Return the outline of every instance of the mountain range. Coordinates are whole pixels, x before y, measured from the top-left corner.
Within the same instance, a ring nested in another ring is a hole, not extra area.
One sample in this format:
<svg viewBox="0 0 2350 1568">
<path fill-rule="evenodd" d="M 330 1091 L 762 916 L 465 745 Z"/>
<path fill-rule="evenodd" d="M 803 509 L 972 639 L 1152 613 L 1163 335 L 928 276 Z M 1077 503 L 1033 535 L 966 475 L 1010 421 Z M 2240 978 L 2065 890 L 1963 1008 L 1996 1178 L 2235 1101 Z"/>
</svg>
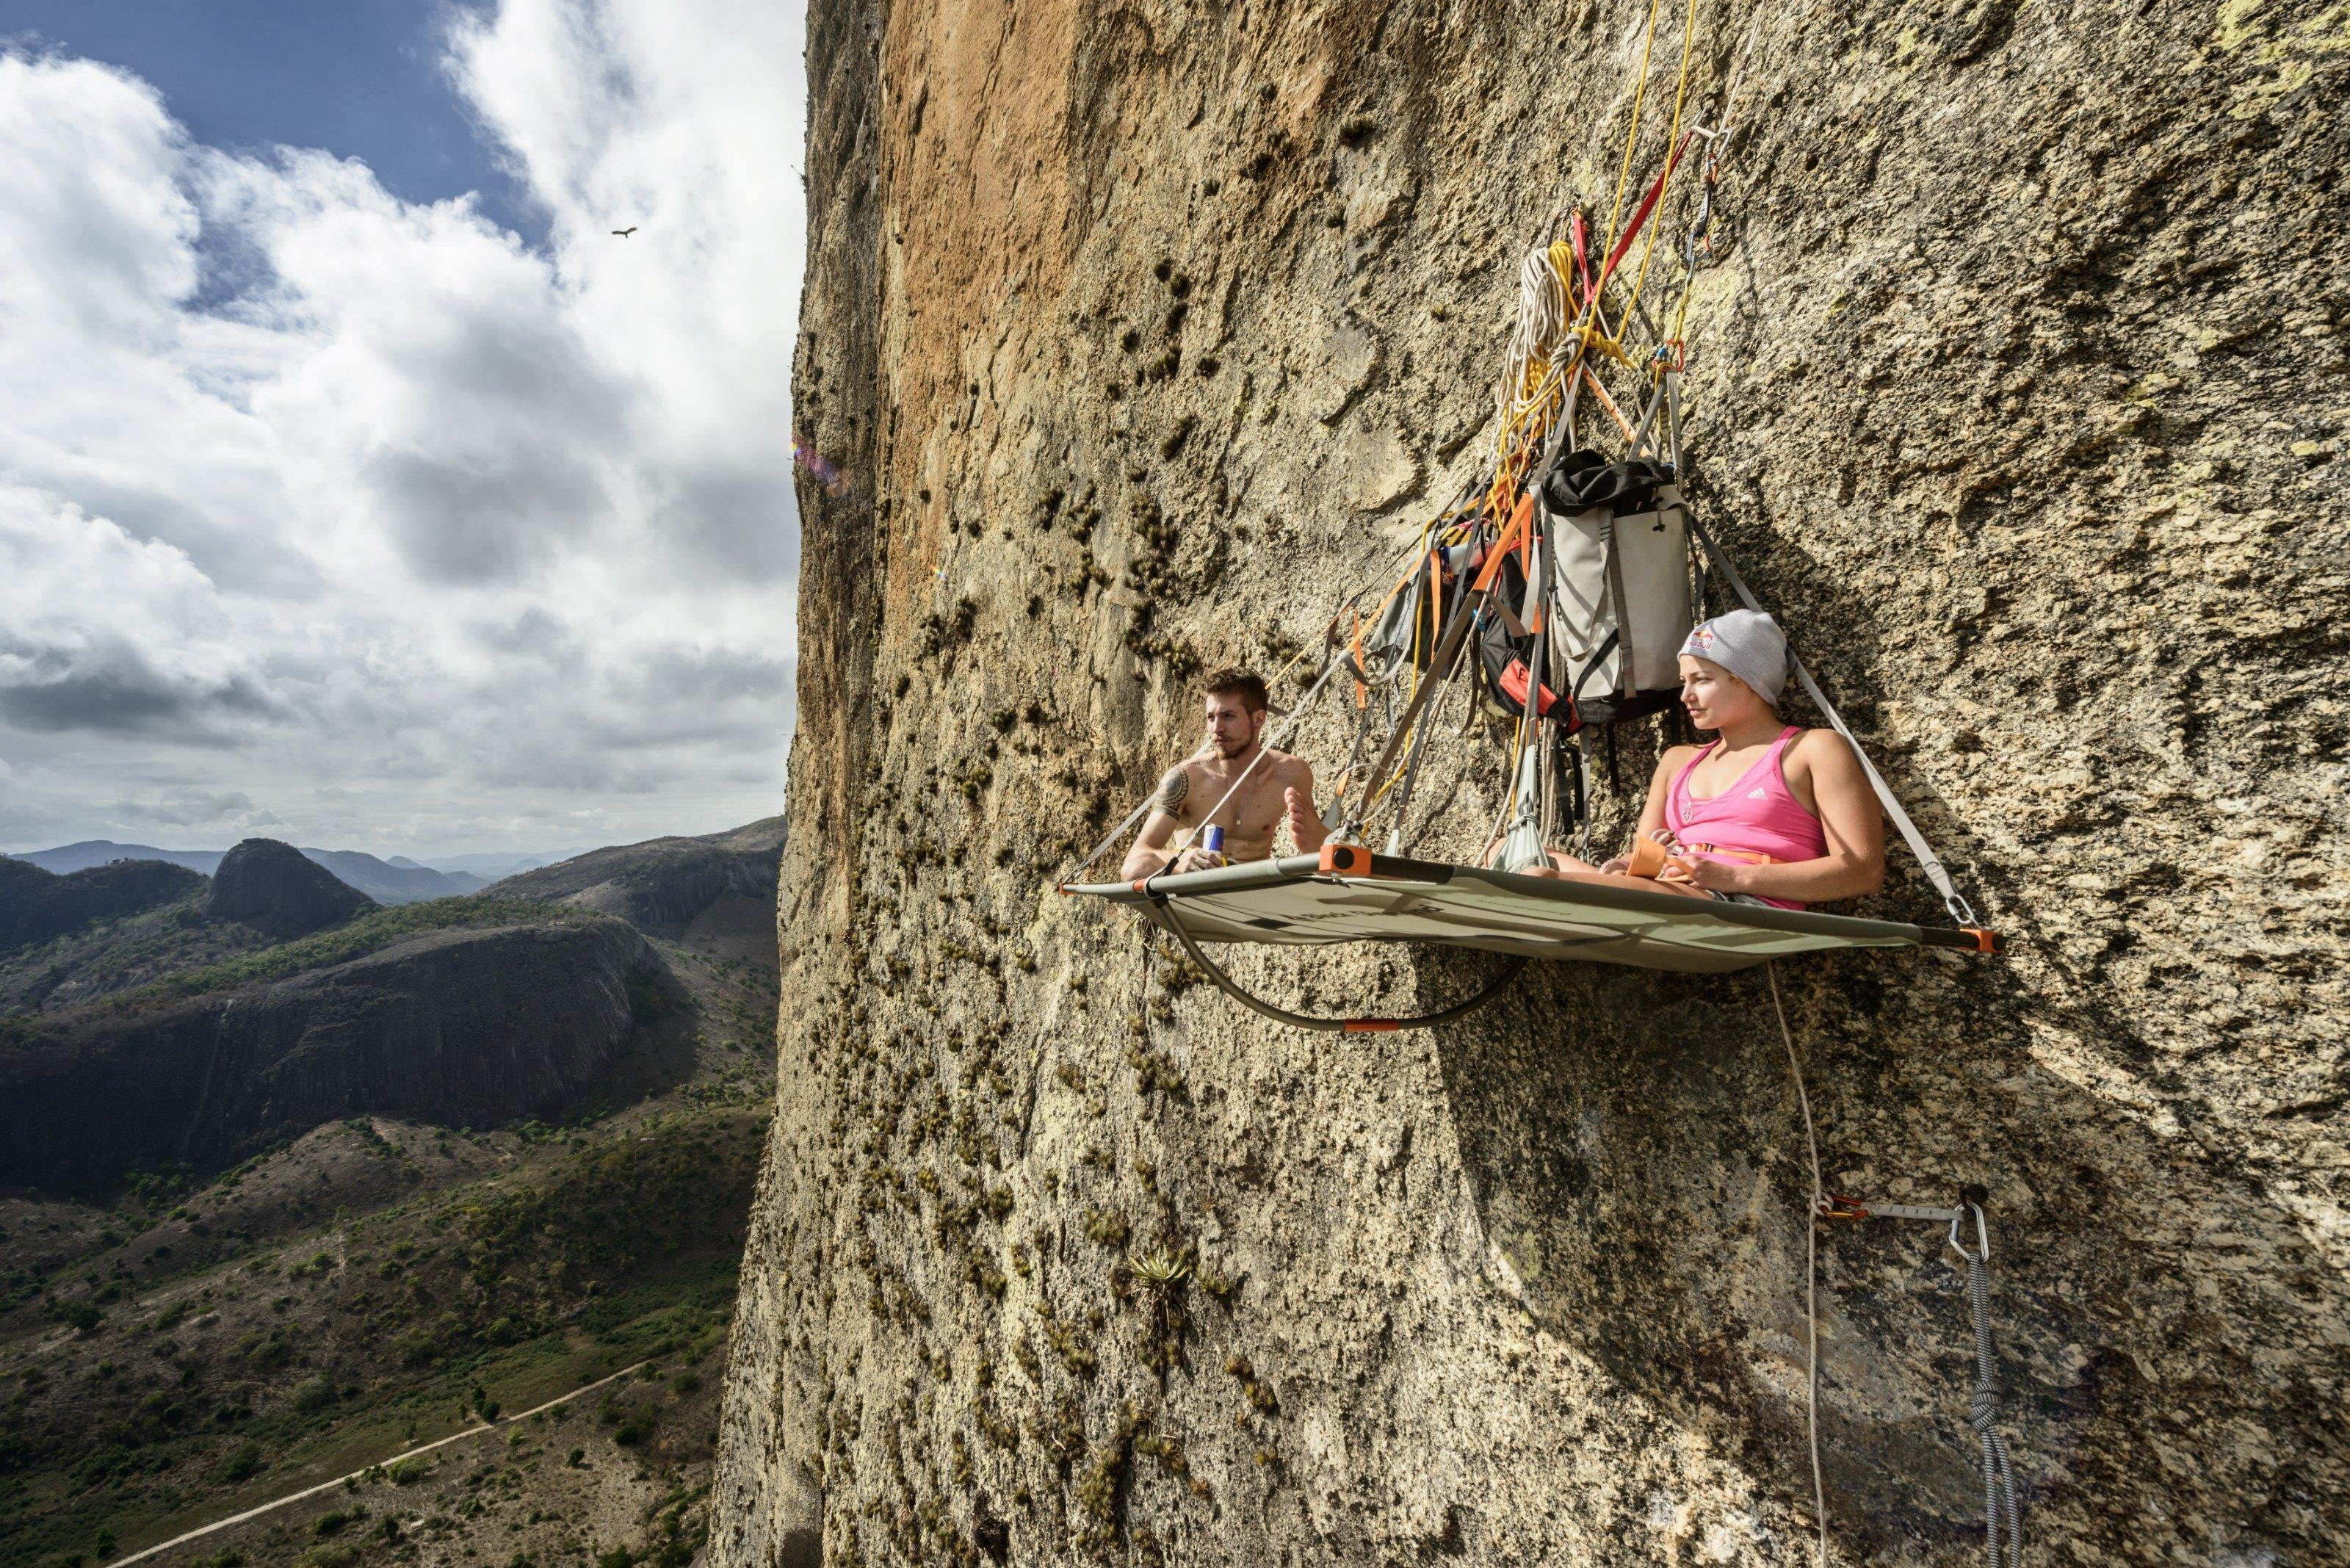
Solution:
<svg viewBox="0 0 2350 1568">
<path fill-rule="evenodd" d="M 225 1528 L 171 1562 L 339 1567 L 396 1563 L 427 1540 L 437 1561 L 684 1564 L 702 1538 L 685 1502 L 705 1493 L 734 1281 L 775 1070 L 776 872 L 785 826 L 779 817 L 723 833 L 600 848 L 481 894 L 380 907 L 344 881 L 352 859 L 412 877 L 436 869 L 252 838 L 192 867 L 79 845 L 80 869 L 54 874 L 31 857 L 0 857 L 0 1568 L 108 1561 L 383 1459 L 353 1484 Z M 590 1397 L 515 1427 L 489 1423 L 587 1385 Z M 153 1378 L 123 1364 L 169 1344 L 173 1360 Z"/>
<path fill-rule="evenodd" d="M 364 852 L 303 847 L 300 853 L 380 904 L 392 905 L 473 893 L 504 877 L 556 864 L 583 851 L 566 851 L 554 854 L 475 853 L 421 861 L 401 855 L 384 859 Z M 89 840 L 11 857 L 60 875 L 126 860 L 164 862 L 212 876 L 225 851 L 172 849 L 106 840 Z"/>
</svg>

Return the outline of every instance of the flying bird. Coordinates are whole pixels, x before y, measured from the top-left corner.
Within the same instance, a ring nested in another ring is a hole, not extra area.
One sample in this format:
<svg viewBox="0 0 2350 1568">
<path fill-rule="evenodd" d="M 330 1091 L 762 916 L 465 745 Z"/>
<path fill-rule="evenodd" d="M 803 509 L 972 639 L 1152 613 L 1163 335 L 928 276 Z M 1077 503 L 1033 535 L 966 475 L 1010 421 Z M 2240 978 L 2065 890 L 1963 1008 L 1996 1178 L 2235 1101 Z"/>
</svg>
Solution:
<svg viewBox="0 0 2350 1568">
<path fill-rule="evenodd" d="M 615 236 L 625 237 L 632 235 L 637 230 L 637 225 L 632 225 L 627 228 L 610 231 Z"/>
</svg>

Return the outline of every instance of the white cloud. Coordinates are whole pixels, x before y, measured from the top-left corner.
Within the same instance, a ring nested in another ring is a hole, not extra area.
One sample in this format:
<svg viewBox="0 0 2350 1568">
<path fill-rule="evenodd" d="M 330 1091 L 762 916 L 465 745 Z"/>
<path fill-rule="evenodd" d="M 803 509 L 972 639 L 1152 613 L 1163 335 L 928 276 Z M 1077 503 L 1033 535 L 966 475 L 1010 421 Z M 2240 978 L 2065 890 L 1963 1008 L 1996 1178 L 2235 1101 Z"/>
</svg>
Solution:
<svg viewBox="0 0 2350 1568">
<path fill-rule="evenodd" d="M 284 721 L 291 716 L 237 638 L 214 587 L 174 545 L 135 539 L 113 522 L 92 517 L 43 492 L 0 480 L 0 723 L 34 734 L 75 729 L 125 735 L 163 736 L 213 745 L 253 724 Z"/>
<path fill-rule="evenodd" d="M 363 165 L 307 150 L 246 157 L 193 144 L 146 84 L 96 61 L 0 55 L 0 379 L 18 392 L 0 407 L 0 744 L 17 770 L 0 811 L 0 845 L 27 847 L 116 820 L 202 826 L 270 819 L 303 841 L 432 850 L 534 846 L 714 827 L 778 809 L 789 696 L 796 523 L 790 500 L 788 379 L 803 216 L 786 157 L 802 132 L 799 20 L 794 8 L 725 3 L 683 8 L 639 0 L 508 0 L 493 16 L 461 15 L 449 41 L 451 76 L 550 220 L 543 253 L 484 220 L 470 200 L 418 206 L 386 192 Z"/>
</svg>

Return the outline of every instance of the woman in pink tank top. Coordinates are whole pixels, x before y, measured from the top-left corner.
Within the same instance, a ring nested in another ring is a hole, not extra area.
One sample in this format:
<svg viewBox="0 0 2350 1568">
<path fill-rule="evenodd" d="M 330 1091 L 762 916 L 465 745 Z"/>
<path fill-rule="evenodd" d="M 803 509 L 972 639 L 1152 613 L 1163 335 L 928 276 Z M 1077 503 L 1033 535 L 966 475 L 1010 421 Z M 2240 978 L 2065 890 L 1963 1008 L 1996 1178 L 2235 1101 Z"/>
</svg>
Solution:
<svg viewBox="0 0 2350 1568">
<path fill-rule="evenodd" d="M 1557 850 L 1548 851 L 1550 865 L 1530 868 L 1531 875 L 1594 881 L 1786 909 L 1866 895 L 1881 887 L 1885 867 L 1881 811 L 1852 747 L 1835 732 L 1784 725 L 1774 710 L 1787 673 L 1784 639 L 1767 615 L 1737 610 L 1702 624 L 1692 632 L 1680 655 L 1681 700 L 1697 729 L 1719 733 L 1709 745 L 1670 747 L 1659 761 L 1641 816 L 1639 837 L 1661 850 L 1621 857 L 1596 867 Z"/>
</svg>

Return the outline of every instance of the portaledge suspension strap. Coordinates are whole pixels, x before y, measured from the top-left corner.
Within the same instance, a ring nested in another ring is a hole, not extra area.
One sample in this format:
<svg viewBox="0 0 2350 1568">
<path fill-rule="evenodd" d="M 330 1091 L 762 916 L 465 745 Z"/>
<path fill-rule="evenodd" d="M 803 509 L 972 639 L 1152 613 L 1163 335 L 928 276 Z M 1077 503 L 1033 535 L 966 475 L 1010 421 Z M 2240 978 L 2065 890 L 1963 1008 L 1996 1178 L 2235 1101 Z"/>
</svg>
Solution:
<svg viewBox="0 0 2350 1568">
<path fill-rule="evenodd" d="M 1159 791 L 1155 788 L 1073 868 L 1057 880 L 1057 885 L 1065 888 L 1147 815 L 1159 801 Z M 1350 655 L 1343 651 L 1328 664 L 1292 711 L 1274 739 L 1283 740 L 1319 695 L 1332 676 L 1343 668 L 1354 668 Z M 1253 770 L 1269 748 L 1261 746 L 1257 756 L 1211 808 L 1201 823 L 1211 820 Z M 1199 831 L 1194 828 L 1178 850 L 1188 848 Z"/>
<path fill-rule="evenodd" d="M 1830 724 L 1852 746 L 1877 796 L 1938 893 L 1942 897 L 1947 910 L 1960 927 L 1973 928 L 1980 922 L 1970 903 L 1957 889 L 1949 872 L 1837 711 L 1820 689 L 1800 659 L 1790 653 L 1793 671 L 1803 690 Z M 1714 566 L 1721 572 L 1745 607 L 1757 613 L 1764 612 L 1726 553 L 1692 514 L 1687 524 Z"/>
</svg>

